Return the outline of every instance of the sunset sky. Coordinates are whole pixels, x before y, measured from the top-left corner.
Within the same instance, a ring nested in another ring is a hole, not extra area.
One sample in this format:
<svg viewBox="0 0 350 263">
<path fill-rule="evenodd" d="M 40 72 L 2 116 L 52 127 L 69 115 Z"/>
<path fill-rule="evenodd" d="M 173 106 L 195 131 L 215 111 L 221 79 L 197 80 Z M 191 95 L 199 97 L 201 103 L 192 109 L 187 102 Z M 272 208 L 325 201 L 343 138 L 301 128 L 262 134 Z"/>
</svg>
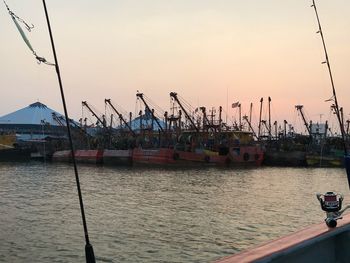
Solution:
<svg viewBox="0 0 350 263">
<path fill-rule="evenodd" d="M 241 101 L 243 114 L 248 114 L 250 101 L 254 104 L 254 122 L 258 122 L 259 101 L 262 96 L 266 102 L 269 95 L 272 99 L 272 118 L 281 121 L 286 118 L 291 124 L 299 118 L 293 106 L 303 104 L 308 118 L 316 121 L 334 119 L 330 113 L 330 102 L 324 102 L 332 96 L 327 67 L 321 63 L 325 58 L 315 16 L 311 0 L 117 0 L 89 0 L 61 1 L 46 0 L 50 17 L 70 116 L 78 120 L 82 115 L 81 101 L 87 101 L 104 113 L 104 98 L 110 98 L 127 111 L 135 112 L 137 90 L 143 93 L 164 110 L 168 110 L 170 105 L 169 92 L 175 91 L 194 106 L 217 107 L 221 105 L 228 114 L 229 119 L 236 118 L 238 111 L 229 107 L 234 102 Z M 38 100 L 58 111 L 63 112 L 56 75 L 53 67 L 38 64 L 20 36 L 4 5 L 0 10 L 1 39 L 0 62 L 1 77 L 0 82 L 2 93 L 0 107 L 0 116 L 26 106 Z M 350 54 L 350 0 L 317 0 L 317 5 L 328 49 L 340 105 L 344 107 L 345 118 L 350 120 L 350 88 L 349 84 Z M 7 0 L 8 5 L 16 15 L 35 25 L 34 31 L 26 34 L 37 53 L 48 60 L 53 61 L 47 26 L 41 1 Z"/>
</svg>

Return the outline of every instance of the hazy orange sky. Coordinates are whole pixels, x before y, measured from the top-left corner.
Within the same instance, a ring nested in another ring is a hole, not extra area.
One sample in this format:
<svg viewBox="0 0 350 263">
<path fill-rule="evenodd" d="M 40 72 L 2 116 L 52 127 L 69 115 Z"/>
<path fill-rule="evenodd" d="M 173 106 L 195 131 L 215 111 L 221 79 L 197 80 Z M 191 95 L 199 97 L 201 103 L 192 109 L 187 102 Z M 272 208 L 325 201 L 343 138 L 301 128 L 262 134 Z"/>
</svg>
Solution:
<svg viewBox="0 0 350 263">
<path fill-rule="evenodd" d="M 303 104 L 308 118 L 317 121 L 333 118 L 330 113 L 330 103 L 324 101 L 332 96 L 327 67 L 320 63 L 325 59 L 320 38 L 316 32 L 318 27 L 311 0 L 209 0 L 141 0 L 57 1 L 47 0 L 70 117 L 77 119 L 81 117 L 81 101 L 86 100 L 104 113 L 104 98 L 110 98 L 128 111 L 135 112 L 136 90 L 141 91 L 165 110 L 169 109 L 169 92 L 175 91 L 194 106 L 218 107 L 222 105 L 224 109 L 229 105 L 228 112 L 229 119 L 237 118 L 237 110 L 230 109 L 231 102 L 241 101 L 243 114 L 248 113 L 250 101 L 254 103 L 254 122 L 258 122 L 259 101 L 262 96 L 266 102 L 269 95 L 272 99 L 272 119 L 280 121 L 286 118 L 292 124 L 298 117 L 293 106 Z M 2 37 L 0 53 L 1 90 L 0 116 L 26 106 L 38 100 L 63 113 L 56 74 L 53 67 L 38 64 L 21 38 L 6 9 L 3 5 L 0 12 L 0 20 Z M 350 0 L 318 0 L 317 4 L 326 40 L 340 105 L 345 108 L 345 118 L 350 119 L 350 91 L 349 84 L 350 52 L 350 20 L 349 16 Z M 35 25 L 35 29 L 27 35 L 38 54 L 53 62 L 45 17 L 41 1 L 7 0 L 8 5 L 18 16 Z"/>
</svg>

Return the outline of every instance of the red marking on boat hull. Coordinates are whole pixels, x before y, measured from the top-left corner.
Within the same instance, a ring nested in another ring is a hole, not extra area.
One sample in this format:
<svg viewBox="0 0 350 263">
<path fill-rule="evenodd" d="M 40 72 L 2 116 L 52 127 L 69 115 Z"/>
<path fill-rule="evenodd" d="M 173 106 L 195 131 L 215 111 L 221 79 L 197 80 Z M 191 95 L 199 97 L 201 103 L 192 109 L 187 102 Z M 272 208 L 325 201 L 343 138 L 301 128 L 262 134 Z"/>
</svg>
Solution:
<svg viewBox="0 0 350 263">
<path fill-rule="evenodd" d="M 132 163 L 132 150 L 104 150 L 103 155 L 103 162 L 104 164 L 113 165 L 131 165 Z"/>
<path fill-rule="evenodd" d="M 175 164 L 174 151 L 173 149 L 164 148 L 154 149 L 146 149 L 134 148 L 132 154 L 133 164 L 137 164 L 152 165 L 152 164 L 161 165 Z"/>
<path fill-rule="evenodd" d="M 62 151 L 58 151 L 54 152 L 53 156 L 52 157 L 52 161 L 59 162 L 70 162 L 72 161 L 71 150 L 66 150 Z"/>
<path fill-rule="evenodd" d="M 252 146 L 247 146 L 231 147 L 230 150 L 231 159 L 231 163 L 234 167 L 236 165 L 241 166 L 260 166 L 262 165 L 263 159 L 264 154 L 262 148 L 258 145 L 254 145 Z"/>
<path fill-rule="evenodd" d="M 103 161 L 103 150 L 78 150 L 76 151 L 75 152 L 75 157 L 77 162 L 82 163 L 88 163 L 101 164 Z"/>
</svg>

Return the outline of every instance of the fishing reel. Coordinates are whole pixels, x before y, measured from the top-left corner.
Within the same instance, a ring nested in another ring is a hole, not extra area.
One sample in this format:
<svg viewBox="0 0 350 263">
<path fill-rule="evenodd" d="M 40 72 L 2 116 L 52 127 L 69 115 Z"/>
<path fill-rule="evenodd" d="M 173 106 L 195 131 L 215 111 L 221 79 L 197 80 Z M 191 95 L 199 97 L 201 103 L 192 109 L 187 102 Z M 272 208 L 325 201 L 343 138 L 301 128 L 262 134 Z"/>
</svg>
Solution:
<svg viewBox="0 0 350 263">
<path fill-rule="evenodd" d="M 337 225 L 337 220 L 342 218 L 341 216 L 345 210 L 349 208 L 350 206 L 346 206 L 343 210 L 341 210 L 342 206 L 342 203 L 344 198 L 342 194 L 338 194 L 334 192 L 327 192 L 324 194 L 317 193 L 316 195 L 318 200 L 319 200 L 322 210 L 326 212 L 326 217 L 325 221 L 327 226 L 330 228 L 335 228 Z"/>
</svg>

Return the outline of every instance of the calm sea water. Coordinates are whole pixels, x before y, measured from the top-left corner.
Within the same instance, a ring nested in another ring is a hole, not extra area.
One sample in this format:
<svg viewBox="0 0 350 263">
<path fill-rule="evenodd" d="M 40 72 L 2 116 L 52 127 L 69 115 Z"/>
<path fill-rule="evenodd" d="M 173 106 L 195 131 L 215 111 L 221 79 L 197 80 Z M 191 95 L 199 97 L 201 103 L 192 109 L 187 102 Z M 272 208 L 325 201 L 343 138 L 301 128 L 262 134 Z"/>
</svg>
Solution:
<svg viewBox="0 0 350 263">
<path fill-rule="evenodd" d="M 314 193 L 332 190 L 349 193 L 345 173 L 342 169 L 269 168 L 249 169 L 192 169 L 180 170 L 168 169 L 114 168 L 90 166 L 79 166 L 80 176 L 90 237 L 98 262 L 211 262 L 215 260 L 299 229 L 312 223 L 321 222 L 324 217 Z M 84 262 L 84 239 L 74 175 L 71 166 L 60 164 L 45 164 L 41 163 L 13 164 L 1 163 L 0 168 L 0 262 Z M 345 202 L 350 202 L 350 196 L 345 194 Z"/>
</svg>

